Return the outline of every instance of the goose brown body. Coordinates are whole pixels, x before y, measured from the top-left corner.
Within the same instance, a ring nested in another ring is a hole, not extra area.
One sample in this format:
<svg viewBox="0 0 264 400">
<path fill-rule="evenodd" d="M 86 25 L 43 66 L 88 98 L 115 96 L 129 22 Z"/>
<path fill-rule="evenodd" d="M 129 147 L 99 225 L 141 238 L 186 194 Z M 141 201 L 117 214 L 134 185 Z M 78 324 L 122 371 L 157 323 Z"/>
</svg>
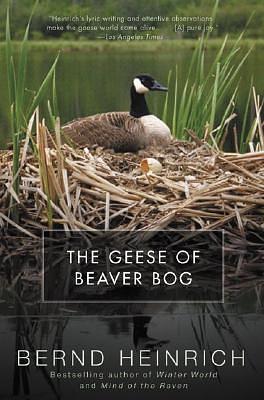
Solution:
<svg viewBox="0 0 264 400">
<path fill-rule="evenodd" d="M 96 145 L 113 149 L 117 152 L 135 152 L 146 147 L 147 143 L 147 138 L 144 132 L 144 126 L 141 121 L 141 120 L 130 115 L 129 112 L 109 112 L 77 119 L 72 121 L 63 126 L 62 129 L 63 133 L 72 141 L 76 144 L 81 147 Z"/>
</svg>

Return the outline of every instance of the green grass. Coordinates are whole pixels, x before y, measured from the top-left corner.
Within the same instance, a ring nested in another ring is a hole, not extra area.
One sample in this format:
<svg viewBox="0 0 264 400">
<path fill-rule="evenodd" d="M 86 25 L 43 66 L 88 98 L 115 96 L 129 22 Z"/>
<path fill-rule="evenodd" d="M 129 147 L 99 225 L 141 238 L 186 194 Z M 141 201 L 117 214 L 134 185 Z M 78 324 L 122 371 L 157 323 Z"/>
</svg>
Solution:
<svg viewBox="0 0 264 400">
<path fill-rule="evenodd" d="M 25 136 L 30 119 L 37 108 L 43 99 L 49 86 L 53 81 L 53 95 L 55 90 L 54 85 L 54 79 L 55 69 L 58 59 L 58 55 L 40 86 L 28 99 L 26 96 L 26 75 L 28 60 L 28 55 L 29 31 L 32 17 L 36 6 L 38 2 L 36 2 L 29 19 L 25 32 L 23 40 L 15 47 L 11 37 L 10 28 L 10 18 L 9 7 L 7 8 L 6 23 L 6 39 L 5 44 L 9 97 L 11 128 L 13 151 L 13 176 L 12 189 L 18 197 L 19 191 L 19 164 L 21 141 Z M 16 202 L 13 195 L 11 196 L 10 203 L 10 209 L 14 220 L 18 220 L 18 214 Z M 19 51 L 19 57 L 15 59 L 14 54 Z M 55 104 L 56 100 L 52 102 Z"/>
<path fill-rule="evenodd" d="M 174 93 L 172 97 L 167 96 L 164 104 L 163 117 L 167 123 L 169 116 L 168 109 L 173 109 L 172 116 L 172 131 L 175 137 L 182 139 L 188 139 L 188 131 L 192 131 L 200 138 L 217 148 L 222 148 L 229 132 L 229 125 L 232 120 L 233 130 L 235 150 L 243 152 L 256 147 L 263 150 L 264 142 L 261 115 L 262 101 L 257 95 L 253 86 L 253 77 L 248 88 L 248 96 L 242 114 L 242 127 L 240 133 L 237 132 L 236 122 L 233 121 L 237 116 L 234 112 L 239 95 L 240 73 L 243 66 L 254 47 L 243 46 L 243 38 L 245 31 L 240 34 L 236 40 L 230 40 L 227 35 L 218 45 L 208 70 L 205 68 L 207 52 L 210 41 L 210 31 L 200 37 L 196 44 L 188 70 L 187 77 L 181 92 L 179 90 L 180 83 L 178 73 L 178 66 L 176 65 L 174 76 L 174 87 L 172 87 L 172 72 L 170 71 L 168 76 L 169 90 Z M 247 121 L 250 107 L 254 99 L 255 117 L 251 127 L 247 130 Z M 216 0 L 212 15 L 214 21 L 220 1 Z M 245 30 L 250 22 L 251 16 L 246 25 Z M 215 118 L 221 114 L 220 121 Z M 169 106 L 172 101 L 172 107 Z"/>
<path fill-rule="evenodd" d="M 221 149 L 228 135 L 230 122 L 234 123 L 236 116 L 234 112 L 239 94 L 240 72 L 252 49 L 243 47 L 243 32 L 235 41 L 225 38 L 219 43 L 208 69 L 205 68 L 209 38 L 203 36 L 197 41 L 189 67 L 186 80 L 183 84 L 183 88 L 178 90 L 182 83 L 179 79 L 179 73 L 177 64 L 174 70 L 170 71 L 168 79 L 169 92 L 164 103 L 163 118 L 172 128 L 173 135 L 181 140 L 188 139 L 188 130 L 192 130 L 200 139 L 204 139 L 217 148 Z M 238 135 L 235 127 L 233 134 L 239 137 L 235 138 L 237 151 L 243 152 L 248 150 L 250 141 L 262 139 L 262 131 L 257 132 L 256 117 L 248 131 L 247 124 L 250 106 L 253 102 L 252 80 L 248 90 L 248 96 L 242 112 L 242 126 Z M 258 113 L 255 106 L 256 116 Z M 221 117 L 219 122 L 219 114 Z"/>
</svg>

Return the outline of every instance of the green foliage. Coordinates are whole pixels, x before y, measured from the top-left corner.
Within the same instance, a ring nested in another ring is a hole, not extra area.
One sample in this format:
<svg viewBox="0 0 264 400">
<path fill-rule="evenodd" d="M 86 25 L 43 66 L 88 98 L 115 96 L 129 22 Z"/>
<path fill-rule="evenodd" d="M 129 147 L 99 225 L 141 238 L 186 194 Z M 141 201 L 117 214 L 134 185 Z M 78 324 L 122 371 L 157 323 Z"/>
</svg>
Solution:
<svg viewBox="0 0 264 400">
<path fill-rule="evenodd" d="M 69 40 L 74 38 L 93 39 L 98 35 L 93 32 L 87 32 L 83 33 L 75 32 L 66 32 L 62 33 L 54 32 L 47 32 L 46 28 L 47 23 L 51 23 L 49 16 L 54 15 L 62 16 L 87 15 L 94 16 L 98 15 L 103 16 L 118 15 L 127 16 L 148 15 L 152 16 L 157 15 L 178 16 L 210 16 L 213 2 L 210 0 L 187 1 L 185 0 L 79 0 L 42 0 L 39 5 L 34 15 L 34 21 L 32 21 L 30 36 L 36 40 L 41 40 L 44 38 Z M 227 33 L 232 36 L 243 30 L 252 12 L 254 12 L 253 18 L 247 29 L 246 37 L 256 38 L 261 37 L 264 27 L 264 4 L 262 0 L 221 0 L 219 4 L 219 9 L 215 23 L 215 28 L 213 32 L 213 36 L 223 36 Z M 22 39 L 24 32 L 24 28 L 27 23 L 28 15 L 28 10 L 32 8 L 35 0 L 24 0 L 22 1 L 13 1 L 11 9 L 12 13 L 12 26 L 13 38 L 17 40 Z M 159 33 L 164 34 L 168 37 L 175 38 L 175 34 L 173 30 L 173 24 L 155 23 Z M 5 6 L 8 0 L 1 0 L 0 17 L 0 40 L 4 38 L 4 33 L 5 15 Z M 199 36 L 198 32 L 189 33 L 183 32 L 182 37 L 187 38 L 195 38 Z"/>
<path fill-rule="evenodd" d="M 217 146 L 221 144 L 226 135 L 229 124 L 234 117 L 234 110 L 238 94 L 239 74 L 251 50 L 249 49 L 245 54 L 241 49 L 241 42 L 243 34 L 241 34 L 231 47 L 226 45 L 229 43 L 227 37 L 223 40 L 210 66 L 209 70 L 205 70 L 205 62 L 207 43 L 208 37 L 202 36 L 197 43 L 189 68 L 188 74 L 182 90 L 179 89 L 180 84 L 177 65 L 174 76 L 174 85 L 170 73 L 169 78 L 171 97 L 166 99 L 163 114 L 164 118 L 172 127 L 173 134 L 180 139 L 186 139 L 186 129 L 191 129 L 197 134 L 199 138 L 206 138 L 210 142 Z M 240 138 L 239 150 L 244 152 L 247 147 L 248 142 L 246 125 L 251 96 L 251 88 L 250 86 L 248 99 L 245 105 L 244 116 Z M 221 120 L 215 119 L 221 114 Z M 172 116 L 170 115 L 168 110 L 172 110 Z"/>
<path fill-rule="evenodd" d="M 264 2 L 240 2 L 240 4 L 232 4 L 232 1 L 223 8 L 219 7 L 219 10 L 217 16 L 217 31 L 219 35 L 228 34 L 238 34 L 244 29 L 252 13 L 252 19 L 249 24 L 246 33 L 246 37 L 259 38 L 263 37 L 264 25 Z"/>
<path fill-rule="evenodd" d="M 58 60 L 58 56 L 55 60 L 39 88 L 34 94 L 33 99 L 29 102 L 25 95 L 26 93 L 26 75 L 28 59 L 28 44 L 29 32 L 32 16 L 35 10 L 34 6 L 25 31 L 24 36 L 19 46 L 19 57 L 15 59 L 15 54 L 11 37 L 10 22 L 10 9 L 7 5 L 6 26 L 6 54 L 7 70 L 9 94 L 11 125 L 11 129 L 13 148 L 13 189 L 17 195 L 19 191 L 19 165 L 20 147 L 21 141 L 25 134 L 31 115 L 39 105 L 43 99 L 45 94 L 53 78 L 53 98 L 55 95 L 55 79 L 54 81 L 55 68 Z M 15 206 L 14 209 L 14 218 L 17 219 L 17 211 Z M 56 99 L 54 97 L 54 107 L 56 103 Z M 36 7 L 38 2 L 34 3 Z"/>
</svg>

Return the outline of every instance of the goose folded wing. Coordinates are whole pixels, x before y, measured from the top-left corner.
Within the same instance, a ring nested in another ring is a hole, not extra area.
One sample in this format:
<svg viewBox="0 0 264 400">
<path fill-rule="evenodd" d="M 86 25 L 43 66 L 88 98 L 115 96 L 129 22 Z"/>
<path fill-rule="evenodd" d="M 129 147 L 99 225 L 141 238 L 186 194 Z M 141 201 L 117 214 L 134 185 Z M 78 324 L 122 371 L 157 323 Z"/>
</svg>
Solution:
<svg viewBox="0 0 264 400">
<path fill-rule="evenodd" d="M 96 145 L 122 152 L 129 151 L 136 151 L 145 147 L 144 138 L 144 128 L 140 121 L 125 112 L 121 112 L 117 113 L 111 113 L 99 114 L 89 117 L 77 119 L 63 126 L 62 130 L 66 137 L 80 147 Z"/>
</svg>

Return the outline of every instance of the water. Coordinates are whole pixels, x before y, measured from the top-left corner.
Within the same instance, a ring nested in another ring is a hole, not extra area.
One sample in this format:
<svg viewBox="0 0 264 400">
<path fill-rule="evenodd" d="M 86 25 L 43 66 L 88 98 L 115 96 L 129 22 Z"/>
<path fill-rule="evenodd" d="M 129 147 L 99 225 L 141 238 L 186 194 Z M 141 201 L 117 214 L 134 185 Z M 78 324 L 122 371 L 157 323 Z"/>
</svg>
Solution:
<svg viewBox="0 0 264 400">
<path fill-rule="evenodd" d="M 23 399 L 22 393 L 29 394 L 27 399 L 59 399 L 82 398 L 101 399 L 107 393 L 112 398 L 121 399 L 125 398 L 132 399 L 136 398 L 174 399 L 177 392 L 179 398 L 204 398 L 210 394 L 216 399 L 229 399 L 236 398 L 238 387 L 240 392 L 239 399 L 248 399 L 254 393 L 261 393 L 263 389 L 262 377 L 264 372 L 262 335 L 264 324 L 263 314 L 224 313 L 228 323 L 222 326 L 223 318 L 212 309 L 201 318 L 202 307 L 195 309 L 191 307 L 187 313 L 181 305 L 178 309 L 157 310 L 148 320 L 148 331 L 146 336 L 144 326 L 146 319 L 142 316 L 137 318 L 128 315 L 107 317 L 101 316 L 92 316 L 74 317 L 69 319 L 61 318 L 38 319 L 31 317 L 27 319 L 15 318 L 7 318 L 0 320 L 1 382 L 1 394 L 3 398 L 11 398 L 12 393 L 16 399 Z M 16 366 L 16 349 L 29 349 L 32 342 L 35 349 L 44 349 L 61 348 L 68 354 L 73 348 L 79 355 L 83 349 L 89 354 L 90 349 L 98 349 L 104 353 L 104 363 L 102 367 L 89 367 L 89 361 L 85 367 L 77 366 L 35 368 L 33 364 L 27 371 L 27 376 L 22 377 L 21 371 Z M 246 365 L 243 367 L 237 363 L 236 367 L 224 366 L 220 368 L 215 368 L 209 365 L 205 367 L 196 367 L 192 365 L 188 367 L 164 367 L 162 355 L 165 349 L 174 354 L 176 348 L 180 354 L 186 349 L 194 349 L 199 352 L 199 340 L 204 340 L 201 348 L 222 349 L 229 355 L 233 348 L 237 356 L 241 354 L 241 348 L 246 350 Z M 151 359 L 156 360 L 157 352 L 153 349 L 158 349 L 160 356 L 160 366 L 138 367 L 138 350 L 146 348 L 146 343 L 151 343 Z M 86 372 L 103 374 L 105 378 L 57 379 L 50 379 L 50 372 L 81 373 Z M 156 373 L 164 370 L 171 372 L 187 373 L 187 379 L 156 379 Z M 121 348 L 127 356 L 132 349 L 135 357 L 133 368 L 128 360 L 123 367 L 119 368 L 119 354 Z M 167 384 L 188 383 L 188 390 L 157 389 L 162 381 Z M 216 378 L 206 379 L 190 379 L 190 371 L 210 372 L 216 374 Z M 124 390 L 105 390 L 100 388 L 101 383 L 110 382 L 124 383 Z M 128 390 L 126 385 L 136 383 L 138 388 L 141 382 L 156 384 L 156 389 Z M 125 372 L 135 377 L 137 373 L 139 378 L 111 379 L 106 378 L 109 372 L 116 373 Z M 95 389 L 80 389 L 80 384 L 96 384 Z M 200 321 L 204 321 L 206 328 L 200 331 Z M 143 373 L 152 375 L 147 379 L 142 378 Z"/>
<path fill-rule="evenodd" d="M 233 276 L 233 284 L 226 286 L 225 303 L 179 304 L 170 302 L 164 303 L 95 304 L 81 303 L 40 303 L 39 279 L 25 280 L 22 275 L 15 279 L 16 271 L 27 271 L 28 265 L 35 270 L 40 270 L 40 265 L 32 263 L 30 257 L 17 256 L 17 263 L 12 264 L 12 257 L 3 259 L 0 284 L 0 394 L 3 399 L 43 399 L 47 400 L 81 398 L 100 399 L 104 398 L 127 399 L 184 399 L 195 398 L 199 399 L 211 397 L 215 399 L 259 399 L 251 395 L 263 392 L 264 355 L 263 338 L 264 323 L 263 280 L 263 272 L 258 266 L 263 264 L 262 252 L 254 252 L 253 263 L 257 268 L 251 276 L 249 264 L 245 263 L 247 278 Z M 35 369 L 33 357 L 30 368 L 17 367 L 17 350 L 30 350 L 33 355 L 37 349 L 47 350 L 47 366 Z M 66 354 L 66 365 L 51 365 L 51 349 L 63 349 Z M 101 351 L 104 356 L 104 364 L 98 367 L 91 366 L 89 353 L 92 349 Z M 183 366 L 183 355 L 186 348 L 197 352 L 199 359 L 197 367 L 193 362 Z M 72 366 L 69 359 L 72 349 L 81 357 L 83 350 L 87 356 L 85 366 L 77 364 Z M 172 364 L 164 365 L 164 354 L 167 349 L 173 356 L 179 350 L 179 367 Z M 225 365 L 216 367 L 210 363 L 210 352 L 217 351 L 225 352 L 219 354 L 217 359 L 220 363 L 224 353 L 227 361 Z M 187 373 L 186 378 L 157 378 L 157 371 Z M 150 359 L 145 360 L 150 366 L 139 366 L 139 350 L 148 350 Z M 245 353 L 245 362 L 244 367 L 238 360 L 234 368 L 230 361 L 230 355 L 233 350 L 238 357 Z M 188 384 L 188 389 L 160 389 L 159 385 L 163 382 L 168 385 L 184 383 Z M 124 383 L 124 389 L 101 389 L 102 382 Z M 191 371 L 208 372 L 216 377 L 207 379 L 191 377 Z M 130 378 L 109 379 L 108 372 L 132 374 Z M 120 366 L 120 349 L 126 357 L 133 353 L 134 364 L 132 367 L 128 359 Z M 239 252 L 226 261 L 227 265 L 236 266 Z M 82 375 L 87 372 L 101 374 L 104 378 L 88 378 Z M 142 382 L 155 385 L 155 389 L 139 389 Z M 206 366 L 201 363 L 201 353 L 206 350 Z M 82 389 L 80 385 L 95 384 L 95 389 Z M 68 374 L 81 373 L 81 378 L 67 378 Z M 67 377 L 54 379 L 53 374 L 65 373 Z M 128 384 L 137 384 L 135 391 L 128 389 Z M 13 278 L 15 282 L 11 287 L 8 283 Z M 161 355 L 157 364 L 157 354 Z"/>
<path fill-rule="evenodd" d="M 69 121 L 79 116 L 91 115 L 96 113 L 119 110 L 128 110 L 130 101 L 129 94 L 130 84 L 132 77 L 141 72 L 146 72 L 152 75 L 162 83 L 166 84 L 169 70 L 174 68 L 175 64 L 178 63 L 180 81 L 184 82 L 193 50 L 181 49 L 172 53 L 167 52 L 157 53 L 131 53 L 123 51 L 119 53 L 100 53 L 62 52 L 57 70 L 57 87 L 60 115 L 63 122 Z M 44 50 L 40 51 L 36 50 L 30 54 L 27 82 L 28 95 L 39 87 L 42 78 L 44 77 L 56 56 L 56 52 Z M 263 53 L 258 50 L 254 50 L 243 69 L 241 76 L 241 89 L 237 111 L 246 103 L 248 85 L 251 77 L 254 74 L 256 88 L 259 93 L 263 92 L 264 86 L 262 78 Z M 0 71 L 1 75 L 0 86 L 1 95 L 0 100 L 0 146 L 3 147 L 10 140 L 9 131 L 9 121 L 8 96 L 6 74 L 3 50 L 0 54 Z M 160 116 L 162 112 L 165 97 L 164 93 L 155 92 L 148 95 L 148 101 L 151 111 Z M 207 66 L 209 66 L 214 56 L 214 51 L 208 50 L 207 55 Z"/>
</svg>

